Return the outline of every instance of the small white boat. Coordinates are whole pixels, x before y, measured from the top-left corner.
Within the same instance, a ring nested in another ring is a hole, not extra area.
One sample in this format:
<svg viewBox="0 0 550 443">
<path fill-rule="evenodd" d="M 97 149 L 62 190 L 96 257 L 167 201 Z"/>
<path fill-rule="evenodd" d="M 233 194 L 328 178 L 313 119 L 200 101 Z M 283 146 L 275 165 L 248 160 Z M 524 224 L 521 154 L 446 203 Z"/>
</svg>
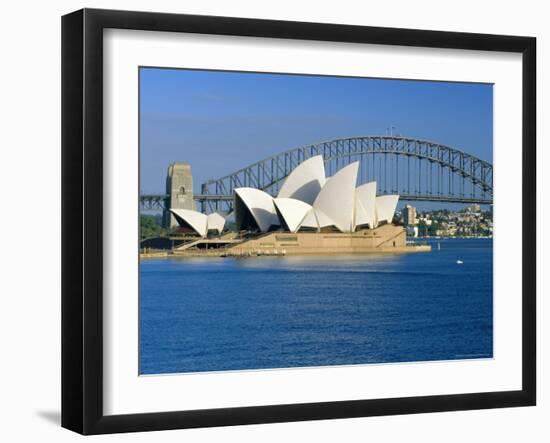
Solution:
<svg viewBox="0 0 550 443">
<path fill-rule="evenodd" d="M 463 264 L 463 261 L 462 260 L 458 260 L 457 259 L 456 264 Z"/>
</svg>

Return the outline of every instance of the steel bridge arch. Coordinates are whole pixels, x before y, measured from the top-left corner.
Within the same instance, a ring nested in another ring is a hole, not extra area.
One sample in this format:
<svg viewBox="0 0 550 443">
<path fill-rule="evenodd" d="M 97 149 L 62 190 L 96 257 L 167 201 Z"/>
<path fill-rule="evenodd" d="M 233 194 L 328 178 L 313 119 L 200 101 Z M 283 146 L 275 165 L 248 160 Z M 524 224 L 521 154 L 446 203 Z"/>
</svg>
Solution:
<svg viewBox="0 0 550 443">
<path fill-rule="evenodd" d="M 205 182 L 201 188 L 201 194 L 195 198 L 202 203 L 202 208 L 217 201 L 228 201 L 234 188 L 245 186 L 253 187 L 275 194 L 280 184 L 298 164 L 315 155 L 322 155 L 330 176 L 331 168 L 336 170 L 348 163 L 369 155 L 389 155 L 413 158 L 430 163 L 430 172 L 436 164 L 441 174 L 441 167 L 450 175 L 457 176 L 471 185 L 471 194 L 467 199 L 464 193 L 454 192 L 449 184 L 448 193 L 443 200 L 441 193 L 433 193 L 430 189 L 424 196 L 407 192 L 403 194 L 416 200 L 463 201 L 478 201 L 486 203 L 492 201 L 493 187 L 493 169 L 492 164 L 456 148 L 428 140 L 399 136 L 374 136 L 352 137 L 334 139 L 287 150 L 249 165 L 223 177 Z M 399 186 L 399 170 L 395 175 Z M 482 194 L 483 198 L 474 196 L 475 192 Z M 399 169 L 398 158 L 396 164 Z"/>
</svg>

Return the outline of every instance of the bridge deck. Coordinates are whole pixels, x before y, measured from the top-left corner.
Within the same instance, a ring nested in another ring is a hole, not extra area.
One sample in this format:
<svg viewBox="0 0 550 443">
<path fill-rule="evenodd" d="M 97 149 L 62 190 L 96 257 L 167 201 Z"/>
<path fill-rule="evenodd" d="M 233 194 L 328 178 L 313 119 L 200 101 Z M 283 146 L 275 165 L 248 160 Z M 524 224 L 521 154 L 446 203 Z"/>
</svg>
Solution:
<svg viewBox="0 0 550 443">
<path fill-rule="evenodd" d="M 276 196 L 280 186 L 295 167 L 312 156 L 322 155 L 328 177 L 349 163 L 359 161 L 358 185 L 371 181 L 378 182 L 379 195 L 400 194 L 401 200 L 472 204 L 493 204 L 493 164 L 461 150 L 432 141 L 398 136 L 362 136 L 336 139 L 288 150 L 259 161 L 218 179 L 209 180 L 201 185 L 201 192 L 193 197 L 198 201 L 203 212 L 231 209 L 234 188 L 251 186 Z M 142 206 L 151 209 L 166 206 L 168 195 L 141 195 L 140 200 Z"/>
</svg>

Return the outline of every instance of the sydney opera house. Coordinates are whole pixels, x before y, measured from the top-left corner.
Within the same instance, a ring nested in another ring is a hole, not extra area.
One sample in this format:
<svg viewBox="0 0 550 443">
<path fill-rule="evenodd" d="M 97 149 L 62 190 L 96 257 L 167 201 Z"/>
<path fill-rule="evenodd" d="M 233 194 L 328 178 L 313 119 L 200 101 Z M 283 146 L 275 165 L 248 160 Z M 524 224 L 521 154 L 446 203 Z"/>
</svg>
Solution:
<svg viewBox="0 0 550 443">
<path fill-rule="evenodd" d="M 323 156 L 314 156 L 301 163 L 288 176 L 275 197 L 259 189 L 244 187 L 234 189 L 234 212 L 228 216 L 234 220 L 238 234 L 225 236 L 224 247 L 234 251 L 251 252 L 270 250 L 280 250 L 286 253 L 312 253 L 365 252 L 404 249 L 406 245 L 404 228 L 392 223 L 399 197 L 395 195 L 376 196 L 376 181 L 356 187 L 359 162 L 348 164 L 330 177 L 326 177 Z M 224 230 L 226 219 L 217 213 L 207 215 L 196 211 L 181 209 L 171 209 L 172 213 L 181 227 L 194 232 L 196 236 L 204 239 L 221 234 Z M 195 245 L 200 246 L 201 242 L 196 240 Z"/>
</svg>

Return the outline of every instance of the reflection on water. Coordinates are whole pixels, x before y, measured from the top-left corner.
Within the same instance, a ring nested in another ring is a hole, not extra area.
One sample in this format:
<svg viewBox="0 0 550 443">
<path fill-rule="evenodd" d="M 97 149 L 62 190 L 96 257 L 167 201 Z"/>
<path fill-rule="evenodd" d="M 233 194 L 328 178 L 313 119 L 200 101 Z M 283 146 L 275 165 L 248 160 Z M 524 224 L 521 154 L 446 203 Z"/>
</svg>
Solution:
<svg viewBox="0 0 550 443">
<path fill-rule="evenodd" d="M 441 249 L 426 253 L 395 255 L 311 256 L 292 257 L 200 258 L 145 260 L 140 264 L 140 373 L 147 374 L 396 362 L 492 357 L 492 241 L 483 239 L 440 240 Z"/>
</svg>

